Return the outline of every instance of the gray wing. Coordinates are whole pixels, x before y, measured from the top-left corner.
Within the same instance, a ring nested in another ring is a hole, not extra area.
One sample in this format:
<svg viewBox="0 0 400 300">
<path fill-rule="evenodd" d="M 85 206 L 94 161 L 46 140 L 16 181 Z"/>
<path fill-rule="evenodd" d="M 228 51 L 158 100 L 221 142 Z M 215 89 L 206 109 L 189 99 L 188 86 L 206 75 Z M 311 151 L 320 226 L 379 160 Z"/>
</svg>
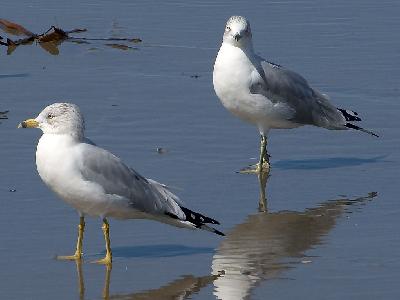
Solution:
<svg viewBox="0 0 400 300">
<path fill-rule="evenodd" d="M 153 180 L 145 178 L 135 171 L 124 164 L 118 157 L 107 151 L 94 145 L 86 143 L 82 143 L 79 147 L 83 157 L 80 168 L 81 173 L 83 178 L 88 181 L 99 184 L 104 190 L 106 194 L 122 196 L 128 200 L 132 208 L 151 214 L 160 214 L 171 213 L 180 218 L 184 218 L 184 214 L 181 209 L 178 203 L 179 201 L 178 197 L 171 192 L 163 185 Z"/>
<path fill-rule="evenodd" d="M 309 124 L 329 128 L 333 128 L 342 127 L 345 123 L 342 114 L 329 102 L 327 97 L 309 86 L 308 82 L 300 75 L 292 71 L 258 57 L 258 65 L 255 65 L 260 76 L 253 76 L 250 88 L 250 92 L 254 94 L 260 94 L 266 97 L 275 104 L 284 105 L 292 112 L 289 119 L 290 121 L 301 124 Z"/>
</svg>

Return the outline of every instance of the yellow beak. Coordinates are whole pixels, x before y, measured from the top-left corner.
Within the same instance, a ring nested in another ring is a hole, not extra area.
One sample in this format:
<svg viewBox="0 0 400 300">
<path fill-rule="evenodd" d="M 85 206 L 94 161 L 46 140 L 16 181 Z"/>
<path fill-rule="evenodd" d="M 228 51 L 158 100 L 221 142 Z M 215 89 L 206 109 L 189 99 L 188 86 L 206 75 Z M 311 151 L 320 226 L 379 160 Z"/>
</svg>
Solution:
<svg viewBox="0 0 400 300">
<path fill-rule="evenodd" d="M 18 125 L 18 128 L 36 128 L 40 125 L 39 124 L 35 119 L 28 119 L 22 122 Z"/>
</svg>

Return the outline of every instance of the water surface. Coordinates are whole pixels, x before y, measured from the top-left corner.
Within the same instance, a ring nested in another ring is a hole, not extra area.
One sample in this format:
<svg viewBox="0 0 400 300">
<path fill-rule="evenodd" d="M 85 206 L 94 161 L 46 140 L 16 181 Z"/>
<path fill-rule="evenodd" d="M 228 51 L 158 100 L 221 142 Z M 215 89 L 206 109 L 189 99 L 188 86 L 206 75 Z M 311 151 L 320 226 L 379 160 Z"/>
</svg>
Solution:
<svg viewBox="0 0 400 300">
<path fill-rule="evenodd" d="M 39 34 L 54 24 L 65 29 L 88 28 L 87 32 L 78 36 L 94 38 L 140 37 L 143 43 L 126 45 L 138 48 L 124 50 L 106 45 L 102 40 L 79 44 L 67 41 L 59 45 L 59 55 L 52 55 L 35 44 L 19 47 L 7 56 L 5 47 L 0 47 L 0 111 L 9 110 L 8 119 L 1 120 L 0 217 L 0 288 L 3 299 L 102 299 L 163 299 L 166 294 L 172 299 L 294 299 L 397 299 L 399 294 L 398 279 L 400 272 L 398 217 L 400 211 L 398 199 L 399 133 L 399 83 L 400 43 L 398 36 L 400 5 L 397 1 L 223 1 L 69 1 L 22 1 L 3 2 L 0 16 L 18 23 Z M 104 254 L 100 219 L 88 219 L 84 243 L 85 259 L 82 265 L 54 260 L 56 254 L 70 254 L 74 248 L 78 214 L 48 191 L 37 175 L 34 160 L 34 148 L 40 133 L 34 130 L 17 130 L 16 126 L 21 120 L 34 116 L 45 106 L 56 101 L 70 101 L 79 105 L 86 117 L 87 136 L 103 147 L 110 150 L 142 174 L 168 184 L 192 208 L 220 220 L 227 238 L 175 228 L 149 221 L 111 221 L 111 238 L 115 256 L 112 270 L 88 263 Z M 268 59 L 302 73 L 313 86 L 330 95 L 335 104 L 358 111 L 364 120 L 363 125 L 381 135 L 379 140 L 358 132 L 335 132 L 311 127 L 272 132 L 269 142 L 273 170 L 267 184 L 267 212 L 258 212 L 260 187 L 257 177 L 236 174 L 237 170 L 254 161 L 258 153 L 258 134 L 256 129 L 231 116 L 218 101 L 212 88 L 212 67 L 221 39 L 225 21 L 231 14 L 242 14 L 250 19 L 256 50 Z M 160 147 L 167 150 L 162 156 L 155 150 Z"/>
</svg>

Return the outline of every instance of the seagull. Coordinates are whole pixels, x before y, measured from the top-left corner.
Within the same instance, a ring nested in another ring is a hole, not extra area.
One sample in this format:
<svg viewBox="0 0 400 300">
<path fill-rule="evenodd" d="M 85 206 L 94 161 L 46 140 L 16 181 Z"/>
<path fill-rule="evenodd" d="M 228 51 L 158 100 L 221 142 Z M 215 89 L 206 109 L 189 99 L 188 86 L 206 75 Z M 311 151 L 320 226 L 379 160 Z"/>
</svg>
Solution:
<svg viewBox="0 0 400 300">
<path fill-rule="evenodd" d="M 78 260 L 82 259 L 82 246 L 86 215 L 101 217 L 103 222 L 102 228 L 106 246 L 106 254 L 104 258 L 95 262 L 108 265 L 112 263 L 112 255 L 109 234 L 109 224 L 107 218 L 126 219 L 149 219 L 184 228 L 206 230 L 221 235 L 225 234 L 207 225 L 207 223 L 219 225 L 218 221 L 184 207 L 181 201 L 166 186 L 151 179 L 147 179 L 123 163 L 120 158 L 97 146 L 84 136 L 84 119 L 77 105 L 69 103 L 55 103 L 48 106 L 34 119 L 27 119 L 19 124 L 18 128 L 40 128 L 43 133 L 38 143 L 36 153 L 36 164 L 39 175 L 46 185 L 62 199 L 78 211 L 80 218 L 80 222 L 78 226 L 78 236 L 75 254 L 70 256 L 58 256 L 59 259 Z"/>
<path fill-rule="evenodd" d="M 261 142 L 259 163 L 250 173 L 266 171 L 270 170 L 269 157 L 267 150 L 267 135 L 270 129 L 289 129 L 307 125 L 312 125 L 332 130 L 356 129 L 377 137 L 378 135 L 351 122 L 361 121 L 356 112 L 350 110 L 338 108 L 331 104 L 327 95 L 323 94 L 311 87 L 302 76 L 290 70 L 266 60 L 254 53 L 251 30 L 249 21 L 241 16 L 233 16 L 228 19 L 223 36 L 223 41 L 215 61 L 213 72 L 213 83 L 215 92 L 226 109 L 241 119 L 257 126 L 261 137 Z"/>
</svg>

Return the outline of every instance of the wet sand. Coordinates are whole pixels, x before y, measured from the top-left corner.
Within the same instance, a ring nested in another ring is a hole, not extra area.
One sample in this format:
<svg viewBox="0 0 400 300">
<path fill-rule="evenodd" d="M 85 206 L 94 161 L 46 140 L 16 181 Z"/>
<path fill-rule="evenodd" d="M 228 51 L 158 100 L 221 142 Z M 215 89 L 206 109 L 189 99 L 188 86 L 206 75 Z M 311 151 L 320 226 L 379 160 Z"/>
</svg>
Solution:
<svg viewBox="0 0 400 300">
<path fill-rule="evenodd" d="M 34 32 L 42 32 L 54 24 L 66 29 L 88 28 L 80 37 L 140 37 L 144 42 L 125 44 L 138 49 L 123 49 L 109 46 L 101 40 L 79 45 L 67 40 L 59 46 L 59 55 L 52 55 L 35 44 L 19 47 L 7 57 L 5 47 L 0 47 L 0 111 L 9 110 L 8 119 L 0 120 L 1 147 L 0 190 L 0 292 L 4 299 L 162 299 L 166 295 L 172 299 L 378 299 L 396 299 L 400 293 L 397 281 L 400 271 L 398 220 L 400 209 L 398 200 L 399 132 L 399 85 L 400 42 L 397 36 L 400 8 L 396 1 L 334 1 L 323 3 L 315 1 L 256 2 L 250 7 L 241 2 L 167 1 L 114 1 L 86 1 L 59 4 L 51 1 L 3 3 L 1 17 L 17 22 Z M 220 220 L 227 235 L 224 239 L 207 233 L 179 229 L 148 221 L 110 221 L 114 259 L 112 270 L 89 263 L 105 254 L 100 219 L 88 219 L 84 244 L 84 260 L 82 265 L 54 260 L 55 255 L 70 254 L 74 248 L 78 214 L 44 187 L 36 171 L 33 153 L 40 131 L 15 129 L 21 120 L 34 116 L 46 105 L 56 101 L 70 101 L 79 105 L 86 117 L 87 136 L 101 146 L 115 153 L 144 176 L 166 183 L 192 208 Z M 357 132 L 334 132 L 312 127 L 272 132 L 269 141 L 272 169 L 266 190 L 266 212 L 259 212 L 260 184 L 256 176 L 236 174 L 237 170 L 255 161 L 258 154 L 258 134 L 256 129 L 231 116 L 219 102 L 212 88 L 212 66 L 220 44 L 225 21 L 232 14 L 244 14 L 251 22 L 255 47 L 265 58 L 301 73 L 312 85 L 330 96 L 335 105 L 357 110 L 363 119 L 363 125 L 381 135 L 379 139 Z"/>
</svg>

